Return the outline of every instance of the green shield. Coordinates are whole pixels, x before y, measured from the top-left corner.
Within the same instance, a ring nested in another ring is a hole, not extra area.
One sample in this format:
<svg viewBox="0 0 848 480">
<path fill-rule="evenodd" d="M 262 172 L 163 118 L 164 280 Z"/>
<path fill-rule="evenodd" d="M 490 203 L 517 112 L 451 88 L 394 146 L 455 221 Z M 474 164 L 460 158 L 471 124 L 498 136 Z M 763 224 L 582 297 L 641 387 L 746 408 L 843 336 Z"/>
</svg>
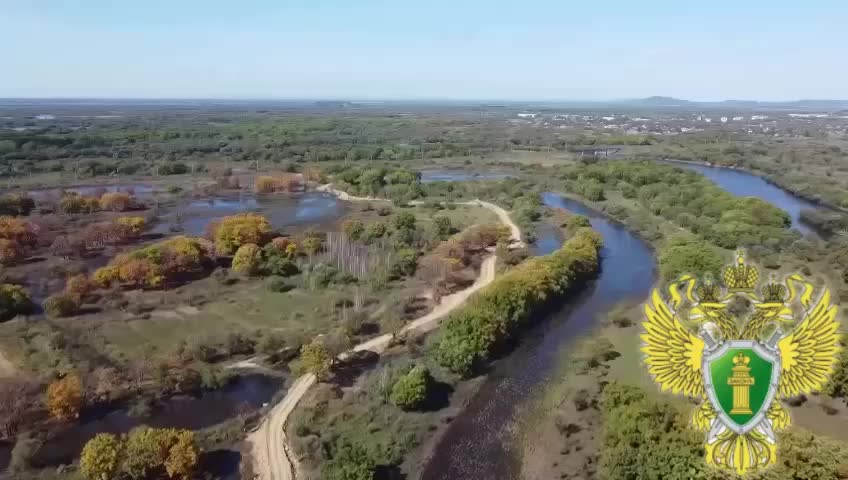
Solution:
<svg viewBox="0 0 848 480">
<path fill-rule="evenodd" d="M 776 351 L 770 350 L 758 342 L 749 340 L 727 341 L 704 357 L 704 374 L 705 386 L 708 396 L 719 416 L 726 426 L 740 434 L 745 433 L 753 428 L 763 419 L 765 412 L 773 401 L 777 390 L 779 369 L 779 357 Z"/>
</svg>

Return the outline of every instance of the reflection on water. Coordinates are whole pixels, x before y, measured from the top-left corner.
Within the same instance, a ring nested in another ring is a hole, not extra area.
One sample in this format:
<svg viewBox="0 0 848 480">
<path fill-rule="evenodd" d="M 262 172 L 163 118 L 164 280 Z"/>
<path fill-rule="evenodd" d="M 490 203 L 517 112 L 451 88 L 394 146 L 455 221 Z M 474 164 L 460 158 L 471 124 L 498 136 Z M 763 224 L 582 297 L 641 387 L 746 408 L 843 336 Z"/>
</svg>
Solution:
<svg viewBox="0 0 848 480">
<path fill-rule="evenodd" d="M 805 209 L 816 209 L 821 207 L 814 203 L 796 196 L 768 182 L 759 176 L 735 169 L 708 166 L 668 160 L 663 162 L 672 164 L 702 174 L 730 193 L 737 196 L 747 196 L 757 197 L 787 212 L 792 220 L 792 227 L 798 229 L 803 235 L 816 234 L 814 230 L 800 220 L 800 212 Z"/>
<path fill-rule="evenodd" d="M 125 433 L 140 425 L 163 428 L 201 429 L 215 425 L 240 414 L 254 411 L 270 400 L 279 389 L 281 385 L 278 379 L 262 375 L 254 374 L 237 377 L 227 386 L 220 390 L 207 392 L 198 397 L 180 396 L 169 399 L 148 418 L 138 418 L 131 416 L 124 410 L 91 413 L 78 424 L 71 426 L 48 441 L 37 454 L 37 462 L 47 465 L 56 465 L 70 462 L 78 456 L 84 444 L 98 433 Z"/>
<path fill-rule="evenodd" d="M 549 379 L 558 363 L 561 347 L 576 337 L 591 331 L 597 320 L 620 301 L 640 301 L 647 297 L 655 276 L 655 262 L 647 245 L 623 227 L 588 209 L 581 204 L 552 193 L 544 193 L 543 200 L 546 205 L 589 217 L 593 228 L 604 236 L 604 246 L 601 251 L 601 271 L 596 283 L 575 302 L 550 316 L 549 321 L 543 322 L 528 334 L 520 348 L 509 357 L 509 361 L 497 363 L 480 390 L 448 428 L 427 465 L 423 477 L 427 479 L 464 480 L 493 479 L 505 480 L 515 477 L 513 456 L 509 450 L 511 443 L 510 432 L 517 410 Z M 536 247 L 543 253 L 547 248 Z"/>
</svg>

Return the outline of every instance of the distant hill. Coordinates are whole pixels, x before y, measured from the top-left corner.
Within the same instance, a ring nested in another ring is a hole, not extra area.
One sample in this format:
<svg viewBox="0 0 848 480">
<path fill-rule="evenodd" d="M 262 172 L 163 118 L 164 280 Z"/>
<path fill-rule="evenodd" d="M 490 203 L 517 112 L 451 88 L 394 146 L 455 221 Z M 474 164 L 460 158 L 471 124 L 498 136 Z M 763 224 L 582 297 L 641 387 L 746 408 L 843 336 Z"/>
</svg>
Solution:
<svg viewBox="0 0 848 480">
<path fill-rule="evenodd" d="M 695 106 L 696 103 L 688 100 L 673 98 L 675 97 L 657 96 L 645 97 L 647 98 L 623 100 L 622 103 L 635 106 L 673 107 Z"/>
<path fill-rule="evenodd" d="M 619 100 L 611 103 L 635 107 L 647 107 L 670 108 L 680 107 L 697 108 L 724 108 L 757 109 L 820 110 L 830 111 L 848 109 L 848 100 L 812 99 L 804 99 L 792 101 L 786 101 L 768 102 L 739 99 L 732 99 L 712 102 L 704 101 L 693 101 L 663 96 L 652 96 L 647 98 Z"/>
</svg>

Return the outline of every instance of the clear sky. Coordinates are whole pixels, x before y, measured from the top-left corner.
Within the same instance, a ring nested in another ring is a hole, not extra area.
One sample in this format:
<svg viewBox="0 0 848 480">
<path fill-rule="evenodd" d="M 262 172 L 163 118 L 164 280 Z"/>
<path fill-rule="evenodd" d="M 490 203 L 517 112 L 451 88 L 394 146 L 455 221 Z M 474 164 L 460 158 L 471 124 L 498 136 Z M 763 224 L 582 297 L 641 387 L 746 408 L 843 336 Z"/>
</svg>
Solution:
<svg viewBox="0 0 848 480">
<path fill-rule="evenodd" d="M 441 99 L 563 100 L 610 99 L 663 95 L 702 100 L 733 98 L 781 100 L 804 98 L 848 98 L 848 0 L 714 0 L 695 2 L 683 0 L 513 0 L 509 1 L 409 0 L 0 0 L 0 97 L 58 97 Z"/>
</svg>

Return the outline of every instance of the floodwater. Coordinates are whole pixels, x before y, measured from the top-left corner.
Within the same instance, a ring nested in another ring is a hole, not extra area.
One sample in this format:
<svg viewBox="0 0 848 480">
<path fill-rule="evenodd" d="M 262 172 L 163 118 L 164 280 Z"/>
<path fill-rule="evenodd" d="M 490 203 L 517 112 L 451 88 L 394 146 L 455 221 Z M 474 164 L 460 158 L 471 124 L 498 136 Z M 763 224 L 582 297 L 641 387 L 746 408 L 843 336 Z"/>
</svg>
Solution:
<svg viewBox="0 0 848 480">
<path fill-rule="evenodd" d="M 518 408 L 549 380 L 556 370 L 562 346 L 591 331 L 599 319 L 620 302 L 638 302 L 647 297 L 656 275 L 656 264 L 648 245 L 622 226 L 574 201 L 553 193 L 545 193 L 542 198 L 545 205 L 589 217 L 593 228 L 604 236 L 604 245 L 601 251 L 601 270 L 597 281 L 585 292 L 531 330 L 517 351 L 510 355 L 508 361 L 497 362 L 478 393 L 471 399 L 462 414 L 455 418 L 436 447 L 421 477 L 428 480 L 448 480 L 511 479 L 517 476 L 517 466 L 510 449 L 512 445 L 511 430 Z M 536 247 L 539 254 L 549 253 L 561 245 L 542 230 Z"/>
<path fill-rule="evenodd" d="M 154 190 L 151 185 L 139 183 L 121 183 L 123 184 L 99 185 L 90 185 L 74 186 L 65 188 L 61 187 L 52 187 L 37 189 L 32 189 L 27 192 L 28 196 L 36 200 L 40 200 L 48 198 L 60 198 L 63 192 L 71 192 L 86 196 L 93 196 L 108 192 L 112 193 L 117 192 L 127 193 L 137 197 L 148 197 L 152 195 Z"/>
<path fill-rule="evenodd" d="M 141 425 L 161 428 L 165 427 L 196 430 L 216 425 L 236 416 L 254 411 L 260 408 L 274 396 L 281 388 L 280 379 L 258 374 L 250 374 L 234 378 L 226 387 L 219 390 L 205 392 L 196 397 L 188 396 L 176 396 L 163 401 L 162 405 L 146 418 L 132 417 L 125 409 L 108 411 L 85 413 L 79 423 L 70 426 L 47 441 L 36 455 L 35 460 L 39 465 L 50 466 L 70 463 L 78 457 L 85 443 L 99 433 L 125 433 Z M 11 445 L 4 446 L 0 443 L 0 473 L 6 466 Z M 233 469 L 231 464 L 226 470 Z"/>
<path fill-rule="evenodd" d="M 675 165 L 701 174 L 708 178 L 725 190 L 736 196 L 750 196 L 757 197 L 785 211 L 790 215 L 792 222 L 792 227 L 800 231 L 804 235 L 817 235 L 813 228 L 801 221 L 800 214 L 802 210 L 819 209 L 821 206 L 797 196 L 781 188 L 770 183 L 758 176 L 744 171 L 721 167 L 713 167 L 692 163 L 669 160 L 663 160 L 663 162 Z"/>
<path fill-rule="evenodd" d="M 181 233 L 193 236 L 203 235 L 209 222 L 230 215 L 243 212 L 254 212 L 263 214 L 275 228 L 320 224 L 333 222 L 344 216 L 347 210 L 344 202 L 340 201 L 332 194 L 321 192 L 307 192 L 295 194 L 279 194 L 259 196 L 252 193 L 244 193 L 226 196 L 218 196 L 200 200 L 194 200 L 184 206 L 173 208 L 167 214 L 162 216 L 152 229 L 151 233 L 167 234 Z"/>
</svg>

